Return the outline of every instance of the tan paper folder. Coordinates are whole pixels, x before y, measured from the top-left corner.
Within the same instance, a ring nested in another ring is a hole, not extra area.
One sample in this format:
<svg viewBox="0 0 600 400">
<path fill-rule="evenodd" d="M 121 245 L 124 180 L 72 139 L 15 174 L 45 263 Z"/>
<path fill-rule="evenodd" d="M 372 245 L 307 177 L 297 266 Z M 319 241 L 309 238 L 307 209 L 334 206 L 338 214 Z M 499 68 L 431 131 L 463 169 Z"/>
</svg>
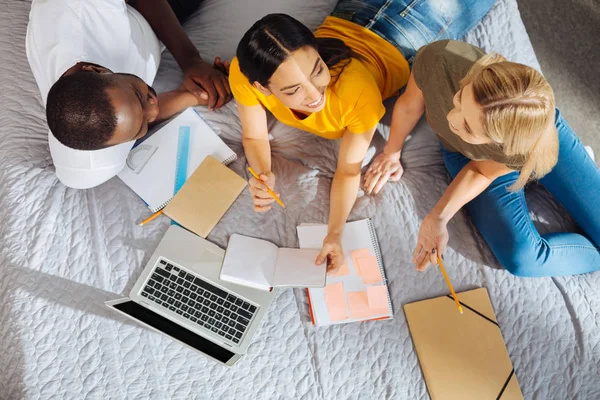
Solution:
<svg viewBox="0 0 600 400">
<path fill-rule="evenodd" d="M 404 305 L 404 309 L 430 396 L 433 400 L 437 399 L 452 400 L 523 399 L 522 394 L 486 289 L 482 288 L 457 294 L 464 310 L 464 315 L 459 313 L 451 296 L 444 296 Z"/>
<path fill-rule="evenodd" d="M 246 186 L 247 182 L 212 156 L 207 156 L 165 208 L 163 213 L 179 224 L 205 239 Z"/>
</svg>

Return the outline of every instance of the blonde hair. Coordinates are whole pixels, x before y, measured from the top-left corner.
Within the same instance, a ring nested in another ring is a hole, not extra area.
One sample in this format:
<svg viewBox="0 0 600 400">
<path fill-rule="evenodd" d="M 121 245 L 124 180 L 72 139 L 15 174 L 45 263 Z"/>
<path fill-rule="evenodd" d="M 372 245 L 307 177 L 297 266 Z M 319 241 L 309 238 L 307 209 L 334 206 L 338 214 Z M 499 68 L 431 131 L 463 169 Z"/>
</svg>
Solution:
<svg viewBox="0 0 600 400">
<path fill-rule="evenodd" d="M 472 84 L 475 101 L 482 109 L 482 122 L 485 134 L 495 143 L 501 145 L 505 155 L 516 160 L 525 160 L 519 178 L 509 189 L 514 191 L 523 188 L 528 181 L 538 179 L 550 172 L 558 160 L 558 135 L 554 123 L 555 101 L 552 89 L 541 73 L 526 65 L 510 62 L 498 54 L 488 54 L 476 62 L 461 83 L 462 87 Z"/>
</svg>

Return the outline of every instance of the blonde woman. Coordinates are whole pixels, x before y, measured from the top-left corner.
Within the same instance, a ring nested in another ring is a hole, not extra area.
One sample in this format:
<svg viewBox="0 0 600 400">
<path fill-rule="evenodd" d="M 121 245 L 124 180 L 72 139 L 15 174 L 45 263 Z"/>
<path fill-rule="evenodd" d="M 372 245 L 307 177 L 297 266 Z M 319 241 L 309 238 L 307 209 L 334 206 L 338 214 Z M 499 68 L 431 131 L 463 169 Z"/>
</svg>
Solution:
<svg viewBox="0 0 600 400">
<path fill-rule="evenodd" d="M 439 41 L 421 48 L 417 54 L 406 90 L 395 105 L 390 136 L 383 153 L 376 157 L 365 176 L 365 190 L 377 192 L 388 179 L 398 180 L 402 173 L 400 155 L 404 141 L 425 111 L 428 122 L 440 140 L 445 164 L 453 180 L 444 194 L 422 222 L 413 259 L 418 271 L 423 271 L 431 264 L 436 264 L 436 255 L 444 253 L 448 240 L 447 222 L 464 206 L 500 263 L 513 275 L 530 277 L 574 275 L 600 270 L 600 213 L 597 203 L 600 198 L 600 171 L 570 127 L 555 108 L 552 89 L 540 73 L 525 65 L 509 62 L 499 55 L 487 55 L 480 49 L 464 42 Z M 531 221 L 523 192 L 524 184 L 537 179 L 569 212 L 585 233 L 554 233 L 540 236 Z"/>
</svg>

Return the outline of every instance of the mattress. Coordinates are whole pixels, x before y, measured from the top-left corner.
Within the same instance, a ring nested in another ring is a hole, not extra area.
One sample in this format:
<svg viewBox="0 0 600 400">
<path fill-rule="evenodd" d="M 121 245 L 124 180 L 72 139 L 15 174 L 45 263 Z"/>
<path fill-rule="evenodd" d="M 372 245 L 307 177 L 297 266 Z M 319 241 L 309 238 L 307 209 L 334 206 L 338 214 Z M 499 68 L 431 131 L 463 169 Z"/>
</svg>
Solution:
<svg viewBox="0 0 600 400">
<path fill-rule="evenodd" d="M 379 239 L 394 308 L 394 319 L 315 329 L 310 323 L 306 297 L 302 290 L 280 291 L 245 357 L 229 370 L 199 354 L 106 309 L 102 302 L 127 294 L 170 222 L 164 217 L 140 229 L 134 222 L 149 214 L 142 201 L 117 178 L 87 192 L 68 189 L 57 181 L 49 153 L 43 105 L 25 56 L 25 36 L 30 1 L 0 0 L 0 141 L 0 367 L 0 399 L 427 399 L 427 390 L 402 309 L 403 304 L 448 293 L 443 279 L 434 269 L 418 274 L 410 262 L 420 222 L 449 184 L 436 138 L 423 120 L 413 132 L 403 151 L 404 176 L 400 182 L 386 185 L 377 197 L 359 193 L 349 220 L 372 218 Z M 600 274 L 560 278 L 523 279 L 512 276 L 499 265 L 463 211 L 454 218 L 449 227 L 451 237 L 445 263 L 457 291 L 486 286 L 525 398 L 541 399 L 600 398 L 600 295 Z M 298 246 L 295 227 L 302 222 L 327 222 L 330 186 L 339 145 L 270 121 L 274 169 L 288 212 L 276 207 L 265 215 L 253 213 L 249 194 L 246 190 L 207 238 L 224 248 L 231 233 L 259 236 L 281 246 Z M 254 21 L 270 12 L 287 12 L 314 29 L 333 8 L 335 0 L 247 0 L 206 0 L 198 14 L 184 26 L 203 56 L 232 58 L 239 38 Z M 491 12 L 464 39 L 513 60 L 539 67 L 514 0 L 498 0 Z M 230 168 L 247 179 L 237 111 L 233 102 L 217 112 L 198 111 L 239 155 Z M 574 229 L 562 208 L 542 189 L 533 185 L 526 193 L 538 230 Z M 178 86 L 182 76 L 171 56 L 165 54 L 156 82 L 158 91 Z M 389 124 L 389 112 L 382 122 L 365 163 L 382 147 Z"/>
</svg>

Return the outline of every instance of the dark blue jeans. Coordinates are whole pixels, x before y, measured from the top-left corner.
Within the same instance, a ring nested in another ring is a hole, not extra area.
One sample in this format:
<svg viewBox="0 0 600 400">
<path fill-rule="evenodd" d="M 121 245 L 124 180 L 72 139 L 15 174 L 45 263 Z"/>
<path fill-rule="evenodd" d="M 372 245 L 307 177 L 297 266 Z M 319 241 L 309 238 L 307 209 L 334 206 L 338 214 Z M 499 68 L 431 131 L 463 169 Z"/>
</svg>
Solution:
<svg viewBox="0 0 600 400">
<path fill-rule="evenodd" d="M 460 39 L 483 18 L 494 4 L 494 0 L 340 0 L 333 11 L 332 16 L 344 19 L 365 27 L 387 40 L 400 50 L 409 63 L 412 63 L 418 49 L 423 46 L 438 40 L 449 39 Z"/>
<path fill-rule="evenodd" d="M 479 196 L 466 205 L 467 211 L 501 265 L 514 275 L 527 277 L 562 276 L 586 273 L 600 270 L 600 171 L 593 160 L 588 155 L 581 142 L 563 118 L 556 109 L 556 125 L 559 136 L 559 153 L 558 162 L 551 172 L 541 179 L 540 183 L 561 203 L 586 234 L 564 232 L 540 235 L 534 226 L 530 217 L 523 190 L 511 192 L 506 189 L 515 182 L 518 176 L 516 172 L 498 178 Z M 453 179 L 470 160 L 460 153 L 449 152 L 442 148 L 445 164 Z"/>
</svg>

